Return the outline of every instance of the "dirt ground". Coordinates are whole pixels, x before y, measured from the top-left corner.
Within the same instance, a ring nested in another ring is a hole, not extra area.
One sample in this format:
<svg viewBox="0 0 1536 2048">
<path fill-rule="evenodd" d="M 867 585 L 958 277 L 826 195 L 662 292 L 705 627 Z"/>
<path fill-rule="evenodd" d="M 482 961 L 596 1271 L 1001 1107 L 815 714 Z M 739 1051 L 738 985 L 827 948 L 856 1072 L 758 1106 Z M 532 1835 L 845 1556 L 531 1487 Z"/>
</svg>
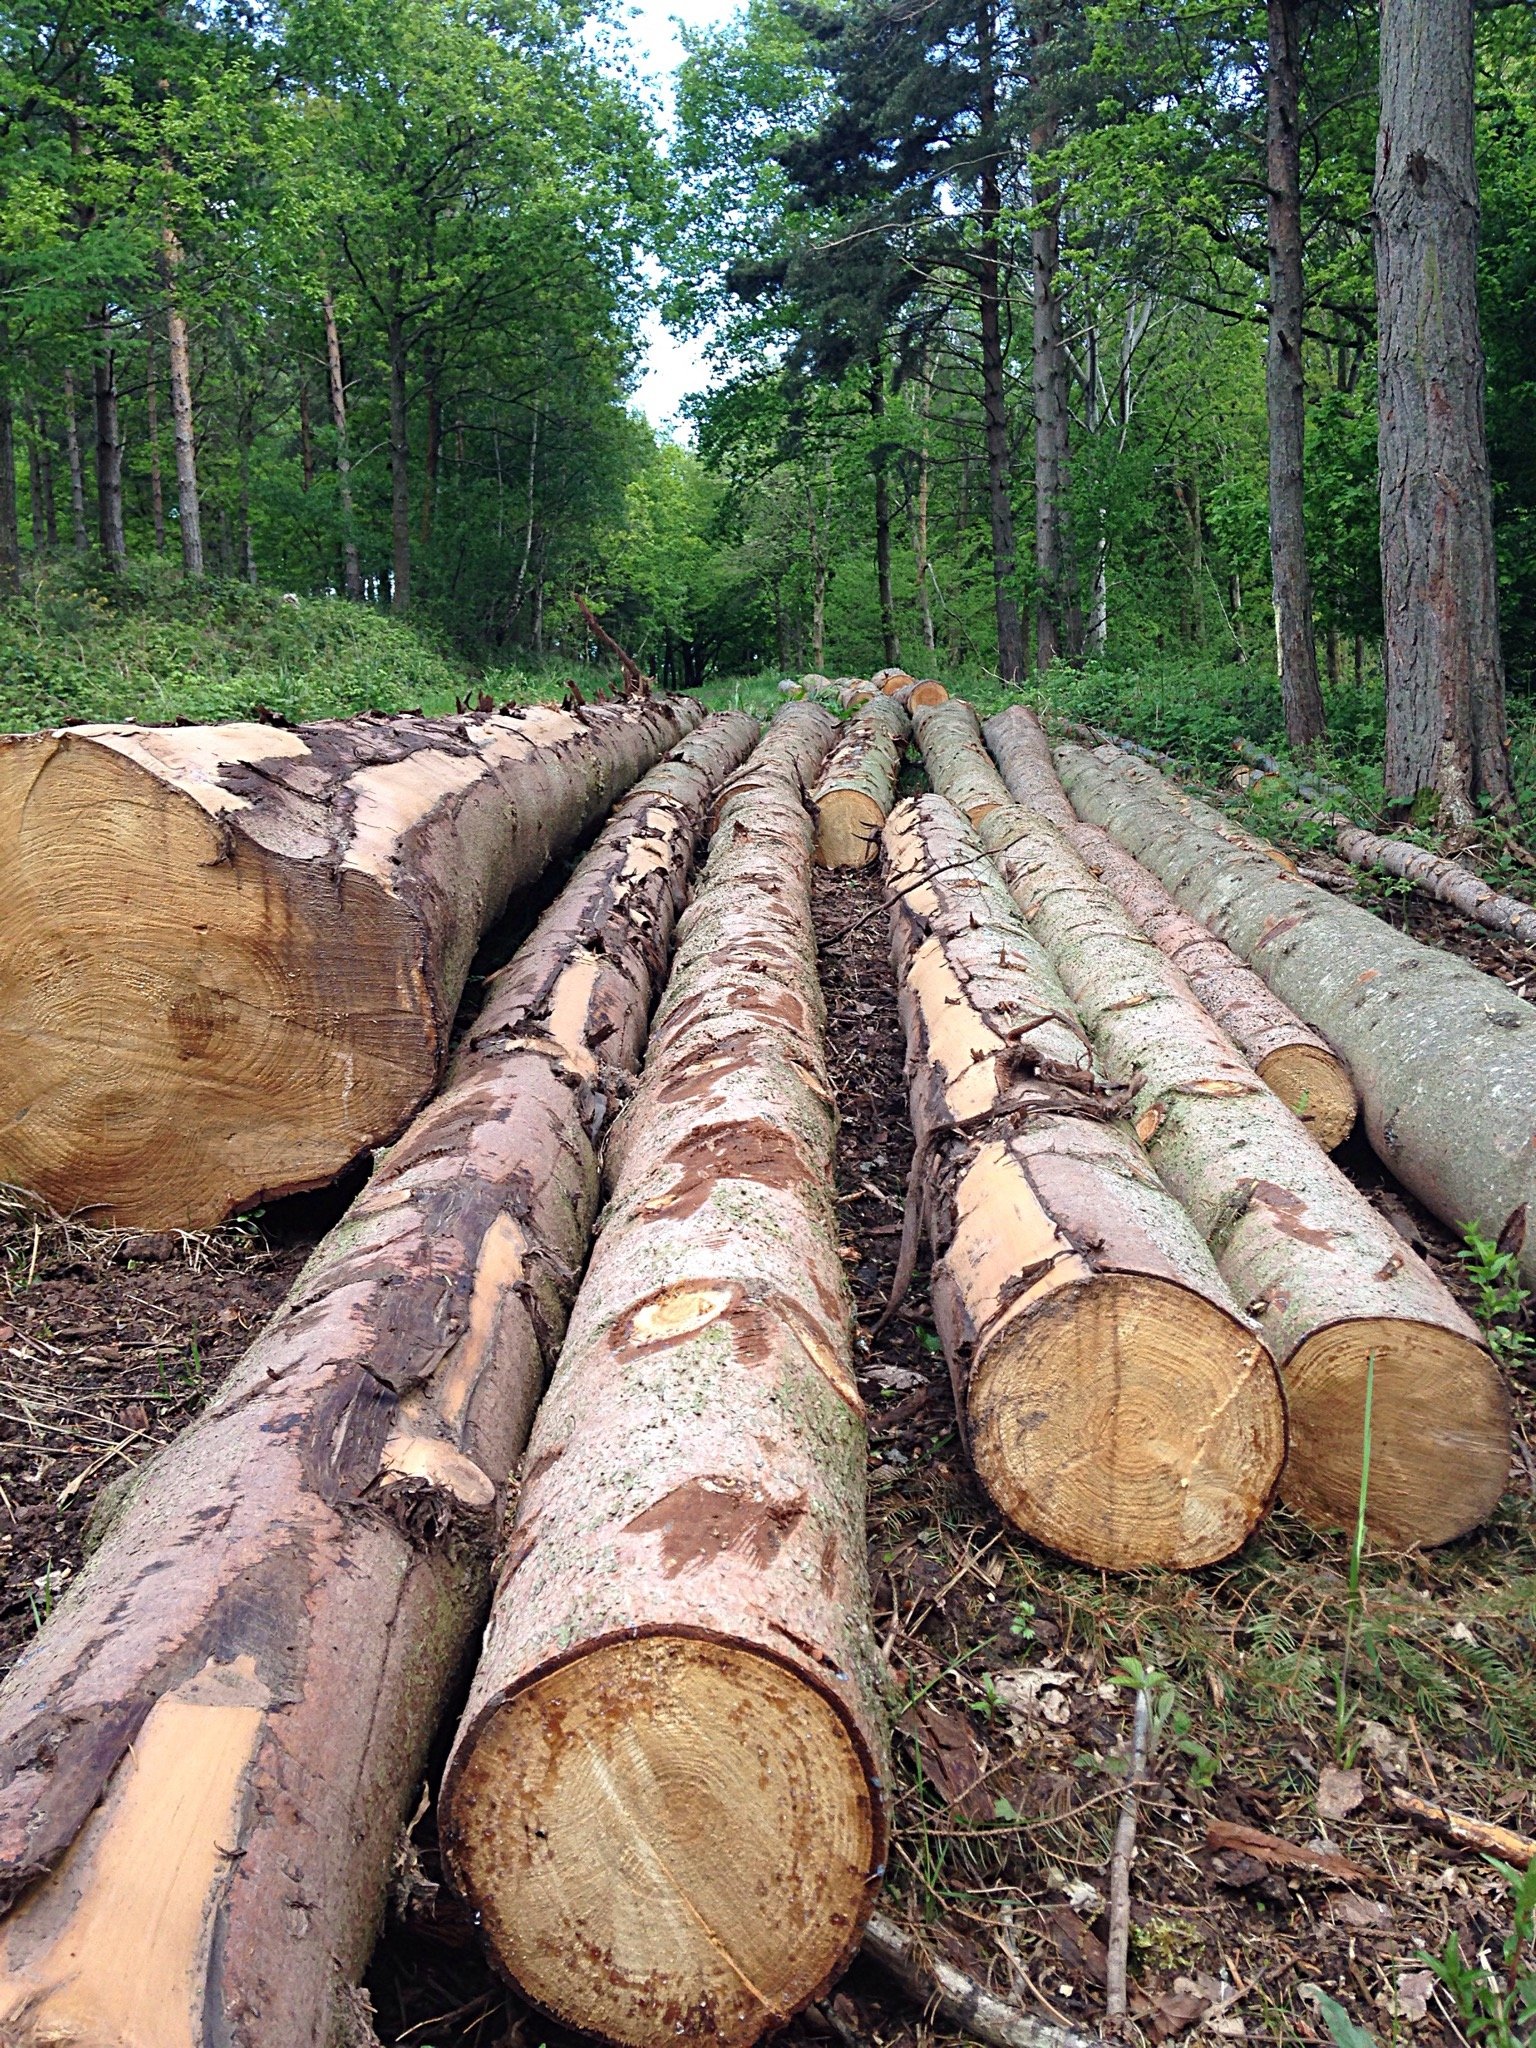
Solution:
<svg viewBox="0 0 1536 2048">
<path fill-rule="evenodd" d="M 1394 1781 L 1465 1813 L 1536 1833 L 1536 1391 L 1520 1315 L 1502 1332 L 1519 1419 L 1510 1493 L 1479 1536 L 1427 1556 L 1366 1558 L 1352 1598 L 1345 1540 L 1321 1538 L 1278 1511 L 1234 1561 L 1202 1573 L 1113 1579 L 1048 1558 L 1002 1525 L 966 1469 L 921 1267 L 905 1304 L 877 1342 L 859 1337 L 859 1369 L 871 1410 L 869 1567 L 895 1707 L 895 1843 L 885 1907 L 998 1994 L 1087 2030 L 1103 2018 L 1106 1865 L 1125 1774 L 1132 1699 L 1123 1660 L 1157 1668 L 1166 1716 L 1141 1795 L 1132 1931 L 1133 2016 L 1141 2040 L 1329 2041 L 1308 1987 L 1321 1986 L 1380 2042 L 1451 2048 L 1480 2038 L 1421 1960 L 1456 1935 L 1463 1956 L 1497 1963 L 1511 1925 L 1507 1885 L 1485 1862 L 1400 1819 L 1387 1796 Z M 0 1665 L 21 1651 L 80 1562 L 94 1500 L 193 1415 L 291 1284 L 308 1247 L 339 1211 L 340 1194 L 199 1237 L 90 1236 L 0 1205 Z M 875 1323 L 894 1269 L 910 1153 L 900 1038 L 878 880 L 870 871 L 818 878 L 817 909 L 842 1129 L 838 1198 L 861 1331 Z M 439 1883 L 429 1810 L 418 1828 L 368 1980 L 381 2042 L 434 2048 L 562 2047 L 566 2037 L 507 1993 L 483 1964 L 466 1913 Z M 947 2037 L 863 1962 L 830 1999 L 786 2030 L 792 2042 L 902 2048 Z M 1536 954 L 1493 939 L 1433 905 L 1391 897 L 1379 906 L 1431 943 L 1456 945 L 1522 992 L 1536 981 Z M 1470 1305 L 1475 1296 L 1451 1241 L 1359 1146 L 1341 1161 Z M 1273 1846 L 1222 1846 L 1222 1828 L 1256 1828 Z"/>
</svg>

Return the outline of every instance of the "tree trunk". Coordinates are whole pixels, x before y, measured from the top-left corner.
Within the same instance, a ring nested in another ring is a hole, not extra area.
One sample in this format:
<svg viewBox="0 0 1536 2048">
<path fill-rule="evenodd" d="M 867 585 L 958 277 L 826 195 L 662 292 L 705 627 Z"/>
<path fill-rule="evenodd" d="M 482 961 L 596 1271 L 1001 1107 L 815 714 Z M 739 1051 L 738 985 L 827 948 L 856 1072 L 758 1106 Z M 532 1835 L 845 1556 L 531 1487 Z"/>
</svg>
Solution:
<svg viewBox="0 0 1536 2048">
<path fill-rule="evenodd" d="M 1473 10 L 1469 0 L 1385 0 L 1381 20 L 1381 120 L 1373 201 L 1377 284 L 1381 542 L 1387 718 L 1385 776 L 1388 797 L 1406 804 L 1421 790 L 1434 791 L 1447 821 L 1470 824 L 1480 797 L 1502 808 L 1511 803 L 1490 479 L 1484 418 L 1485 365 L 1477 311 L 1476 271 L 1479 213 L 1473 130 Z"/>
<path fill-rule="evenodd" d="M 13 402 L 9 388 L 0 381 L 0 598 L 19 595 L 21 584 L 21 548 L 17 490 Z"/>
<path fill-rule="evenodd" d="M 713 721 L 627 800 L 530 940 L 496 980 L 444 1090 L 393 1149 L 210 1409 L 134 1477 L 108 1536 L 0 1694 L 0 2024 L 13 2048 L 63 2041 L 146 2042 L 276 2048 L 359 2039 L 354 1991 L 380 1924 L 394 1853 L 417 1796 L 429 1746 L 484 1616 L 506 1492 L 573 1294 L 598 1204 L 600 1141 L 638 1055 L 709 791 L 751 743 L 754 722 L 738 714 Z"/>
<path fill-rule="evenodd" d="M 54 445 L 53 432 L 47 415 L 39 409 L 33 414 L 33 427 L 38 449 L 39 483 L 44 522 L 44 545 L 50 551 L 57 549 L 58 537 L 55 500 Z"/>
<path fill-rule="evenodd" d="M 158 388 L 154 326 L 146 321 L 146 426 L 149 451 L 151 508 L 155 553 L 164 554 L 166 533 L 159 435 Z"/>
<path fill-rule="evenodd" d="M 807 485 L 807 517 L 812 576 L 811 669 L 821 671 L 825 652 L 825 616 L 828 579 L 827 553 L 824 530 L 818 520 L 813 486 Z"/>
<path fill-rule="evenodd" d="M 915 575 L 923 647 L 931 654 L 935 649 L 935 633 L 929 589 L 931 570 L 929 551 L 929 510 L 931 487 L 930 423 L 933 396 L 934 370 L 931 358 L 924 358 L 921 382 L 921 437 L 918 451 L 915 499 L 914 537 Z"/>
<path fill-rule="evenodd" d="M 549 1393 L 539 1414 L 482 1657 L 443 1783 L 441 1840 L 501 1970 L 559 2021 L 631 2048 L 669 2048 L 681 2038 L 736 2048 L 779 2026 L 836 1980 L 856 1950 L 885 1860 L 883 1730 L 866 1573 L 864 1412 L 852 1374 L 850 1312 L 831 1191 L 836 1119 L 825 1067 L 810 890 L 811 825 L 803 804 L 836 725 L 825 711 L 789 704 L 721 805 L 709 865 L 687 919 L 639 1089 L 609 1141 L 612 1195 Z"/>
<path fill-rule="evenodd" d="M 1059 256 L 1060 198 L 1056 180 L 1040 180 L 1037 201 L 1048 209 L 1032 230 L 1033 296 L 1033 385 L 1035 424 L 1036 544 L 1036 654 L 1041 670 L 1060 657 L 1078 658 L 1082 651 L 1082 627 L 1066 525 L 1069 464 L 1069 400 L 1068 367 L 1056 281 Z M 1036 131 L 1031 144 L 1037 152 L 1050 148 L 1055 141 L 1054 122 Z"/>
<path fill-rule="evenodd" d="M 1270 298 L 1266 363 L 1266 396 L 1269 436 L 1269 514 L 1276 643 L 1287 737 L 1292 748 L 1305 749 L 1324 736 L 1325 722 L 1317 668 L 1303 506 L 1305 407 L 1303 352 L 1304 275 L 1301 206 L 1299 0 L 1268 0 L 1267 121 L 1268 245 Z"/>
<path fill-rule="evenodd" d="M 1023 628 L 1015 588 L 1017 549 L 1012 502 L 1002 312 L 1001 192 L 997 164 L 993 0 L 983 0 L 977 15 L 978 79 L 981 152 L 978 173 L 978 257 L 977 274 L 985 446 L 987 463 L 994 601 L 1000 681 L 1017 686 L 1026 670 Z M 963 483 L 958 519 L 963 527 L 965 512 Z"/>
<path fill-rule="evenodd" d="M 73 369 L 66 365 L 63 378 L 64 388 L 66 447 L 69 472 L 73 547 L 77 553 L 86 553 L 88 542 L 81 450 L 79 440 Z"/>
<path fill-rule="evenodd" d="M 44 548 L 44 531 L 42 479 L 40 440 L 35 414 L 26 423 L 26 447 L 28 470 L 28 493 L 32 551 L 35 556 L 40 556 Z"/>
<path fill-rule="evenodd" d="M 363 602 L 363 585 L 356 534 L 351 482 L 345 387 L 339 338 L 332 295 L 327 288 L 322 299 L 326 341 L 329 401 L 336 440 L 336 463 L 341 519 L 345 595 L 353 602 Z"/>
<path fill-rule="evenodd" d="M 1536 908 L 1490 886 L 1458 861 L 1439 856 L 1412 842 L 1383 838 L 1341 819 L 1335 826 L 1335 845 L 1341 856 L 1359 869 L 1378 868 L 1412 882 L 1423 893 L 1454 908 L 1460 914 L 1529 947 L 1536 947 Z"/>
<path fill-rule="evenodd" d="M 307 494 L 313 486 L 316 467 L 309 376 L 307 362 L 300 366 L 297 387 L 297 398 L 300 435 L 301 469 L 301 490 Z"/>
<path fill-rule="evenodd" d="M 425 359 L 426 437 L 424 451 L 420 541 L 424 550 L 429 544 L 432 536 L 440 462 L 442 417 L 438 381 L 438 367 L 429 347 Z"/>
<path fill-rule="evenodd" d="M 525 887 L 700 715 L 692 706 L 658 701 L 576 715 L 545 706 L 496 717 L 362 719 L 286 729 L 257 725 L 39 733 L 0 739 L 0 895 L 8 909 L 0 944 L 0 1179 L 43 1195 L 58 1211 L 153 1228 L 200 1228 L 263 1199 L 327 1182 L 351 1160 L 394 1134 L 435 1083 L 477 942 L 517 889 Z"/>
<path fill-rule="evenodd" d="M 895 698 L 881 694 L 869 699 L 842 729 L 810 797 L 816 824 L 816 860 L 821 866 L 832 868 L 863 866 L 877 859 L 881 831 L 891 808 L 911 726 L 908 715 Z"/>
<path fill-rule="evenodd" d="M 409 611 L 411 591 L 411 548 L 409 490 L 409 429 L 407 405 L 407 357 L 404 324 L 397 315 L 388 324 L 389 388 L 389 446 L 391 485 L 392 563 L 391 610 L 398 615 Z"/>
<path fill-rule="evenodd" d="M 1016 705 L 986 721 L 985 737 L 1013 800 L 1061 829 L 1092 874 L 1111 888 L 1128 914 L 1182 973 L 1203 1006 L 1274 1093 L 1294 1112 L 1325 1151 L 1338 1148 L 1354 1128 L 1358 1105 L 1348 1072 L 1326 1041 L 1298 1018 L 1231 950 L 1176 904 L 1154 877 L 1099 827 L 1080 823 L 1057 776 L 1048 743 L 1032 711 Z"/>
<path fill-rule="evenodd" d="M 115 349 L 111 345 L 109 311 L 104 308 L 95 320 L 96 344 L 93 360 L 93 384 L 95 408 L 98 538 L 106 566 L 115 573 L 126 565 L 126 545 L 123 520 L 122 459 Z"/>
<path fill-rule="evenodd" d="M 884 433 L 886 402 L 884 361 L 877 355 L 870 365 L 868 401 L 875 437 L 872 459 L 874 492 L 877 586 L 885 662 L 896 664 L 901 660 L 892 578 L 891 515 L 888 466 L 889 450 Z"/>
<path fill-rule="evenodd" d="M 975 710 L 967 700 L 952 697 L 939 705 L 917 707 L 913 714 L 914 731 L 931 784 L 976 827 L 990 810 L 1010 800 L 984 742 Z"/>
<path fill-rule="evenodd" d="M 1477 1525 L 1495 1506 L 1507 1475 L 1507 1397 L 1474 1329 L 1419 1258 L 1305 1137 L 1288 1112 L 1221 1056 L 1225 1043 L 1210 1025 L 1203 1044 L 1181 1006 L 1188 1001 L 1143 942 L 1140 967 L 1118 942 L 1125 915 L 1072 897 L 1076 927 L 1049 935 L 1058 918 L 1043 894 L 1061 857 L 1052 847 L 1019 880 L 1041 935 L 1070 965 L 1063 979 L 1090 993 L 1081 1007 L 1112 1073 L 1127 1076 L 1138 1058 L 1146 1074 L 1137 1099 L 1155 1166 L 1205 1230 L 1238 1298 L 1265 1303 L 1260 1319 L 1285 1374 L 1294 1441 L 1282 1495 L 1314 1522 L 1352 1527 L 1359 1488 L 1366 1385 L 1374 1367 L 1368 1527 L 1393 1544 L 1445 1542 Z M 1536 1048 L 1523 1056 L 1523 1078 L 1510 1058 L 1457 1085 L 1465 1048 L 1506 1035 L 1462 1006 L 1466 981 L 1498 987 L 1448 955 L 1431 956 L 1371 917 L 1194 828 L 1171 807 L 1077 748 L 1058 753 L 1073 802 L 1143 858 L 1180 901 L 1252 964 L 1349 1059 L 1373 1143 L 1383 1147 L 1381 1077 L 1396 1067 L 1405 1036 L 1414 1040 L 1412 1095 L 1394 1095 L 1387 1113 L 1402 1112 L 1383 1155 L 1395 1169 L 1428 1124 L 1482 1149 L 1473 1169 L 1532 1181 L 1531 1165 L 1482 1156 L 1510 1152 L 1509 1131 L 1536 1128 L 1536 1114 L 1510 1118 L 1518 1082 L 1536 1100 Z M 1499 989 L 1501 1017 L 1525 1008 Z"/>
<path fill-rule="evenodd" d="M 1119 1111 L 1122 1099 L 1101 1084 L 1071 1003 L 960 814 L 943 798 L 925 797 L 899 806 L 886 829 L 887 882 L 917 1150 L 912 1177 L 934 1253 L 933 1303 L 977 1471 L 1000 1510 L 1034 1539 L 1097 1569 L 1198 1568 L 1236 1551 L 1268 1507 L 1286 1450 L 1285 1412 L 1272 1359 L 1228 1292 L 1196 1230 L 1154 1174 Z"/>
</svg>

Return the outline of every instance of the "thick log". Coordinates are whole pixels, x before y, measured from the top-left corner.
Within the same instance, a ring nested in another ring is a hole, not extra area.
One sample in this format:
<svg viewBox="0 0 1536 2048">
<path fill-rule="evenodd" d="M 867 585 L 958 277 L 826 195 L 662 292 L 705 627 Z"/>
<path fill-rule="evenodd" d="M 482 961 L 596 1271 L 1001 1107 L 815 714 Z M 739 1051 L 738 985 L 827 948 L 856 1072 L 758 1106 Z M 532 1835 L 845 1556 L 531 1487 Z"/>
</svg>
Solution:
<svg viewBox="0 0 1536 2048">
<path fill-rule="evenodd" d="M 637 1062 L 708 789 L 750 746 L 754 722 L 738 714 L 710 721 L 620 806 L 570 885 L 493 987 L 439 1098 L 410 1126 L 205 1415 L 137 1474 L 108 1534 L 0 1695 L 0 2036 L 10 2048 L 72 2042 L 115 2048 L 337 2048 L 377 1929 L 399 1832 L 415 1801 L 428 1749 L 485 1608 L 504 1495 L 575 1287 L 599 1195 L 598 1142 Z"/>
<path fill-rule="evenodd" d="M 949 699 L 938 706 L 918 708 L 913 715 L 913 728 L 931 783 L 976 827 L 989 810 L 1010 799 L 987 750 L 975 710 L 965 699 Z"/>
<path fill-rule="evenodd" d="M 935 707 L 947 701 L 949 694 L 944 685 L 935 678 L 907 679 L 890 692 L 903 707 L 911 713 L 921 707 Z"/>
<path fill-rule="evenodd" d="M 726 800 L 637 1092 L 609 1141 L 614 1192 L 525 1465 L 518 1515 L 478 1670 L 444 1781 L 441 1838 L 499 1964 L 525 1994 L 563 2021 L 619 2044 L 750 2043 L 821 1993 L 855 1952 L 884 1863 L 883 1745 L 864 1556 L 865 1422 L 850 1364 L 850 1313 L 830 1189 L 835 1129 L 809 900 L 813 827 L 802 803 L 836 728 L 815 706 L 785 708 Z"/>
<path fill-rule="evenodd" d="M 1037 1541 L 1100 1568 L 1199 1567 L 1237 1550 L 1269 1504 L 1286 1450 L 1284 1406 L 1273 1360 L 1224 1284 L 1199 1233 L 1153 1171 L 1123 1116 L 1126 1094 L 1103 1087 L 1072 1004 L 967 823 L 945 799 L 932 796 L 900 804 L 886 827 L 887 893 L 907 1044 L 911 1111 L 918 1144 L 912 1179 L 935 1257 L 933 1301 L 975 1467 L 1000 1510 Z"/>
<path fill-rule="evenodd" d="M 1048 740 L 1029 709 L 1016 705 L 988 720 L 983 732 L 1013 799 L 1063 830 L 1090 871 L 1112 889 L 1130 915 L 1183 974 L 1199 1000 L 1275 1094 L 1291 1108 L 1326 1151 L 1341 1145 L 1354 1127 L 1358 1105 L 1347 1070 L 1327 1042 L 1291 1011 L 1250 968 L 1175 902 L 1153 875 L 1101 828 L 1080 822 L 1056 773 Z"/>
<path fill-rule="evenodd" d="M 1191 1213 L 1237 1299 L 1255 1314 L 1284 1376 L 1292 1443 L 1280 1496 L 1315 1525 L 1354 1526 L 1370 1393 L 1370 1488 L 1365 1519 L 1373 1540 L 1403 1547 L 1447 1541 L 1483 1521 L 1498 1502 L 1508 1471 L 1510 1406 L 1501 1380 L 1473 1325 L 1428 1267 L 1314 1144 L 1294 1115 L 1258 1080 L 1171 965 L 1053 827 L 1021 810 L 998 810 L 985 818 L 980 833 L 1077 1007 L 1110 1079 L 1133 1088 L 1136 1126 L 1163 1181 Z"/>
<path fill-rule="evenodd" d="M 1458 1230 L 1473 1223 L 1496 1238 L 1522 1210 L 1536 1213 L 1536 1009 L 1456 955 L 1422 945 L 1378 917 L 1217 838 L 1151 769 L 1075 749 L 1061 749 L 1058 763 L 1073 802 L 1151 868 L 1175 898 L 1245 959 L 1286 1002 L 1319 1031 L 1349 1064 L 1369 1139 L 1386 1165 L 1432 1212 Z M 1528 1229 L 1521 1254 L 1521 1274 L 1536 1285 L 1536 1229 Z"/>
<path fill-rule="evenodd" d="M 303 726 L 80 727 L 0 739 L 0 1179 L 35 1193 L 61 1212 L 149 1228 L 206 1226 L 264 1199 L 325 1183 L 359 1155 L 396 1135 L 441 1074 L 455 1011 L 480 937 L 506 905 L 703 715 L 683 699 L 572 712 L 542 706 L 503 716 L 368 718 Z"/>
<path fill-rule="evenodd" d="M 870 679 L 875 688 L 885 694 L 894 695 L 915 680 L 909 672 L 899 667 L 890 666 L 875 670 Z"/>
<path fill-rule="evenodd" d="M 879 695 L 866 702 L 845 725 L 827 760 L 810 799 L 816 820 L 816 857 L 819 864 L 830 868 L 863 866 L 877 858 L 881 830 L 894 801 L 896 785 L 911 728 L 908 716 L 894 697 Z"/>
</svg>

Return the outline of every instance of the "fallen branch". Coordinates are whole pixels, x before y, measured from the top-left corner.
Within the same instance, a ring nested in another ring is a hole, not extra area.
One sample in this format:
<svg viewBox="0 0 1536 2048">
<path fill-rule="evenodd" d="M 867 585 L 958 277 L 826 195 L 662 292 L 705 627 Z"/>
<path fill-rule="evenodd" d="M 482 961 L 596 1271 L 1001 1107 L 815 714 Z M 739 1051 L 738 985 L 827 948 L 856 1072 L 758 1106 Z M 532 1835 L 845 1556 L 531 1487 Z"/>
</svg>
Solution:
<svg viewBox="0 0 1536 2048">
<path fill-rule="evenodd" d="M 1109 1869 L 1106 1989 L 1106 2018 L 1112 2025 L 1124 2020 L 1128 2013 L 1127 1967 L 1130 1924 L 1130 1868 L 1134 1852 L 1137 1821 L 1137 1789 L 1146 1765 L 1151 1722 L 1150 1691 L 1146 1685 L 1137 1686 L 1132 1741 L 1127 1780 L 1122 1796 Z"/>
<path fill-rule="evenodd" d="M 1438 1803 L 1426 1800 L 1395 1786 L 1389 1786 L 1386 1793 L 1393 1808 L 1406 1817 L 1446 1837 L 1456 1845 L 1499 1857 L 1524 1869 L 1536 1861 L 1536 1841 L 1497 1824 L 1454 1813 Z"/>
<path fill-rule="evenodd" d="M 951 2026 L 992 2048 L 1108 2048 L 1102 2036 L 1085 2034 L 1036 2016 L 1004 2002 L 944 1959 L 922 1954 L 911 1936 L 884 1915 L 877 1913 L 870 1918 L 862 1943 L 862 1954 L 885 1970 L 914 2001 L 935 2009 Z"/>
<path fill-rule="evenodd" d="M 574 600 L 595 640 L 618 660 L 623 682 L 623 695 L 627 697 L 650 697 L 656 690 L 655 680 L 641 670 L 634 658 L 605 630 L 589 607 L 581 597 L 573 593 Z"/>
</svg>

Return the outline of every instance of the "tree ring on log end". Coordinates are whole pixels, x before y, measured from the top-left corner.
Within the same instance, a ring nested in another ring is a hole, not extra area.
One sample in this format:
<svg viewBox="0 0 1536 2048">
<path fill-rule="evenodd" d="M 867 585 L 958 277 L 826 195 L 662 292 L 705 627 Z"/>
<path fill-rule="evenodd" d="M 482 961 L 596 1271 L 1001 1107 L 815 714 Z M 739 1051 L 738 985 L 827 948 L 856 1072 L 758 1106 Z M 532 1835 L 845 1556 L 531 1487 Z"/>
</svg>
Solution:
<svg viewBox="0 0 1536 2048">
<path fill-rule="evenodd" d="M 1296 1115 L 1323 1150 L 1331 1152 L 1345 1141 L 1354 1127 L 1357 1111 L 1356 1094 L 1347 1072 L 1335 1056 L 1303 1043 L 1282 1046 L 1259 1062 L 1257 1070 L 1261 1079 Z"/>
<path fill-rule="evenodd" d="M 1286 1452 L 1285 1404 L 1276 1370 L 1262 1342 L 1233 1315 L 1187 1287 L 1156 1276 L 1107 1272 L 1060 1288 L 1042 1302 L 1026 1300 L 989 1336 L 972 1369 L 967 1400 L 975 1466 L 1001 1511 L 1039 1541 L 1083 1564 L 1106 1569 L 1194 1568 L 1223 1559 L 1238 1549 L 1269 1506 Z"/>
<path fill-rule="evenodd" d="M 882 1848 L 867 1759 L 843 1712 L 803 1675 L 757 1650 L 684 1633 L 609 1641 L 534 1680 L 495 1707 L 477 1731 L 452 1788 L 450 1855 L 502 1969 L 541 2007 L 613 2042 L 647 2048 L 694 2038 L 725 2048 L 754 2041 L 818 1995 L 852 1956 L 871 1903 Z"/>
<path fill-rule="evenodd" d="M 830 789 L 816 804 L 817 835 L 815 856 L 819 865 L 828 868 L 861 867 L 876 860 L 886 815 L 879 804 L 863 791 L 852 788 Z"/>
<path fill-rule="evenodd" d="M 1283 1369 L 1292 1426 L 1292 1449 L 1281 1490 L 1285 1503 L 1315 1527 L 1354 1529 L 1358 1510 L 1368 1378 L 1371 1390 L 1371 1439 L 1366 1521 L 1369 1538 L 1396 1548 L 1439 1545 L 1469 1532 L 1492 1514 L 1508 1480 L 1511 1416 L 1509 1398 L 1496 1364 L 1484 1349 L 1467 1336 L 1429 1324 L 1384 1318 L 1347 1320 L 1320 1329 L 1299 1346 Z"/>
</svg>

